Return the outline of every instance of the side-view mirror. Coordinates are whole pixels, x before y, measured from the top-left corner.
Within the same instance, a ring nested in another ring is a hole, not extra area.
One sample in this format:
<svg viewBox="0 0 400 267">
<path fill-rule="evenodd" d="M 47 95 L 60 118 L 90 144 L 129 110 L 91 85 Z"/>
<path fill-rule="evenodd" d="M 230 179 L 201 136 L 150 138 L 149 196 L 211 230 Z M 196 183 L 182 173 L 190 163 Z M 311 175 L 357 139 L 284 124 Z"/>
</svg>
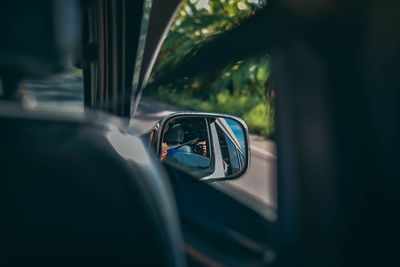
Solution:
<svg viewBox="0 0 400 267">
<path fill-rule="evenodd" d="M 180 169 L 202 180 L 224 180 L 237 178 L 243 175 L 249 167 L 250 161 L 250 154 L 247 124 L 239 118 L 233 116 L 222 114 L 194 112 L 176 112 L 165 117 L 159 122 L 147 133 L 141 138 L 146 142 L 148 146 L 153 148 L 162 163 L 168 164 Z"/>
</svg>

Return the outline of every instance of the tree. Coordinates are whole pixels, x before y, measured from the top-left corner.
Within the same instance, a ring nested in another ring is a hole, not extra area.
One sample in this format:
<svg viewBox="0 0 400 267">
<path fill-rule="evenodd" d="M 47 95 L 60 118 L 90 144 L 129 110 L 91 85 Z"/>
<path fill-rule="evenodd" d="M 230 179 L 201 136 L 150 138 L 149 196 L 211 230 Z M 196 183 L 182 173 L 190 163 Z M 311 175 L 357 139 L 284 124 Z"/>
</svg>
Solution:
<svg viewBox="0 0 400 267">
<path fill-rule="evenodd" d="M 269 77 L 269 71 L 267 63 L 268 55 L 262 55 L 237 62 L 226 67 L 222 70 L 186 78 L 164 86 L 157 88 L 157 94 L 177 105 L 210 111 L 221 112 L 228 112 L 244 118 L 252 131 L 266 135 L 272 134 L 273 128 L 272 118 L 273 112 L 266 89 L 266 85 Z M 154 69 L 152 79 L 172 68 L 188 55 L 195 54 L 197 49 L 220 34 L 237 25 L 244 19 L 254 14 L 262 5 L 264 1 L 252 0 L 221 0 L 217 1 L 201 0 L 187 0 L 183 4 L 172 25 L 169 33 L 162 47 Z"/>
</svg>

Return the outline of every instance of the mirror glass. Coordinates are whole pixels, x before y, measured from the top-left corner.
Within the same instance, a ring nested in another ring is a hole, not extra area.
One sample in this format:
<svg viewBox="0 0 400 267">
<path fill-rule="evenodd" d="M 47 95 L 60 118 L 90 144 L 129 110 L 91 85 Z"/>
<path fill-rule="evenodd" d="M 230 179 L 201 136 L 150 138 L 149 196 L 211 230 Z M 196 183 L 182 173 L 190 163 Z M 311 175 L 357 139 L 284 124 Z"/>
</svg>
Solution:
<svg viewBox="0 0 400 267">
<path fill-rule="evenodd" d="M 232 178 L 244 172 L 248 166 L 248 148 L 246 127 L 236 119 L 227 117 L 203 116 L 177 116 L 166 121 L 162 127 L 159 154 L 160 160 L 164 163 L 171 164 L 201 179 L 227 179 Z"/>
</svg>

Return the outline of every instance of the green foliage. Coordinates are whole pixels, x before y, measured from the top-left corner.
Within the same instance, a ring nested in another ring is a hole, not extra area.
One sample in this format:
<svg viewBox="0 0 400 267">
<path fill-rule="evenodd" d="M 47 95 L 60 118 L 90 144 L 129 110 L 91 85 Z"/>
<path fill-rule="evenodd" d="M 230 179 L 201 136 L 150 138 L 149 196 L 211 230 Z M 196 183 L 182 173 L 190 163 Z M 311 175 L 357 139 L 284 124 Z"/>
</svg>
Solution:
<svg viewBox="0 0 400 267">
<path fill-rule="evenodd" d="M 273 106 L 267 103 L 271 102 L 265 97 L 255 97 L 250 95 L 232 95 L 226 90 L 221 91 L 215 95 L 206 100 L 202 100 L 194 96 L 190 92 L 171 89 L 172 90 L 159 90 L 152 92 L 151 96 L 160 100 L 165 101 L 178 107 L 193 110 L 199 110 L 203 111 L 228 113 L 240 117 L 245 120 L 249 127 L 250 132 L 268 137 L 274 132 L 273 118 L 274 114 Z"/>
<path fill-rule="evenodd" d="M 201 46 L 204 42 L 208 41 L 215 36 L 231 28 L 239 23 L 243 19 L 253 14 L 257 8 L 256 1 L 236 0 L 185 0 L 180 10 L 174 20 L 167 37 L 161 49 L 159 56 L 155 65 L 155 69 L 153 73 L 157 74 L 179 62 L 184 57 Z"/>
<path fill-rule="evenodd" d="M 236 115 L 244 119 L 252 132 L 267 136 L 273 133 L 273 107 L 266 85 L 269 78 L 268 55 L 262 55 L 231 64 L 222 70 L 184 79 L 155 89 L 151 92 L 143 92 L 146 94 L 169 102 L 180 107 L 215 112 L 222 112 Z M 257 0 L 216 0 L 212 1 L 204 0 L 186 0 L 179 12 L 164 43 L 154 69 L 153 75 L 157 76 L 165 70 L 171 68 L 186 56 L 194 51 L 205 42 L 236 25 L 243 19 L 254 14 L 257 8 Z"/>
<path fill-rule="evenodd" d="M 265 136 L 269 136 L 273 133 L 274 129 L 273 120 L 274 113 L 271 105 L 267 105 L 259 101 L 254 107 L 250 109 L 250 111 L 243 114 L 243 118 L 249 126 L 251 131 L 258 133 Z"/>
</svg>

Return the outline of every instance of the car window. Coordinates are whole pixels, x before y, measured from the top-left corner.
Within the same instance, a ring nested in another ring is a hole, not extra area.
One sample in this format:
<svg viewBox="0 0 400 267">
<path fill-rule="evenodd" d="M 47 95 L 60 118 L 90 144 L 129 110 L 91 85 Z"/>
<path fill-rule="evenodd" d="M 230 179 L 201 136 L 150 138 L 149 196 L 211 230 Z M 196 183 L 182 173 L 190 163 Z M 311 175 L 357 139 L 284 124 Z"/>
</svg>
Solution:
<svg viewBox="0 0 400 267">
<path fill-rule="evenodd" d="M 246 122 L 249 128 L 250 153 L 251 161 L 250 167 L 245 175 L 237 179 L 224 181 L 223 186 L 236 189 L 246 193 L 255 200 L 270 206 L 276 207 L 276 157 L 274 137 L 274 110 L 275 92 L 269 66 L 269 55 L 262 54 L 247 58 L 222 67 L 219 71 L 205 72 L 195 76 L 188 76 L 170 83 L 154 87 L 150 86 L 143 91 L 143 96 L 139 104 L 138 113 L 135 118 L 137 125 L 143 128 L 142 132 L 146 132 L 158 121 L 171 112 L 182 110 L 225 113 L 237 116 Z M 255 14 L 267 1 L 247 0 L 206 1 L 200 0 L 189 0 L 184 1 L 173 22 L 169 32 L 162 46 L 149 81 L 150 85 L 169 70 L 178 65 L 180 61 L 189 55 L 195 55 L 199 47 L 225 31 L 234 27 L 241 21 Z M 219 133 L 218 139 L 223 147 L 221 152 L 229 172 L 239 168 L 246 162 L 245 158 L 237 149 L 230 139 L 221 134 L 221 129 L 217 129 Z M 244 136 L 238 136 L 240 147 L 244 150 Z M 229 125 L 234 127 L 233 121 L 226 120 Z"/>
</svg>

